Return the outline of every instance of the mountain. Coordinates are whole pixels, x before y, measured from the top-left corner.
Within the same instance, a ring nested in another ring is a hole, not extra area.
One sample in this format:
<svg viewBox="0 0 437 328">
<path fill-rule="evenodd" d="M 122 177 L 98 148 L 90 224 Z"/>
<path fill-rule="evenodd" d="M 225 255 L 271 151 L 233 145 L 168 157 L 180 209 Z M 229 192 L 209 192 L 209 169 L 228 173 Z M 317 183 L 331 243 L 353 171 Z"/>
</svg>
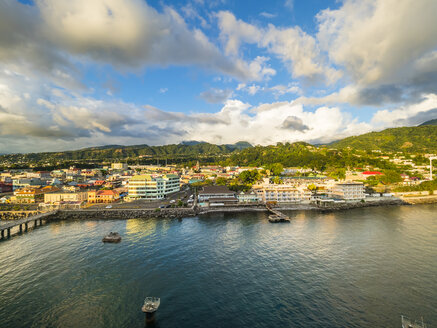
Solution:
<svg viewBox="0 0 437 328">
<path fill-rule="evenodd" d="M 187 141 L 183 141 L 179 144 L 184 145 L 190 145 L 188 146 L 196 145 L 200 143 L 204 143 L 203 142 L 194 140 L 189 140 Z"/>
<path fill-rule="evenodd" d="M 227 144 L 225 145 L 231 149 L 238 150 L 242 150 L 244 149 L 254 147 L 248 142 L 244 141 L 240 141 L 234 144 Z"/>
<path fill-rule="evenodd" d="M 431 119 L 433 120 L 429 120 L 419 125 L 420 126 L 435 125 L 437 125 L 437 119 Z"/>
<path fill-rule="evenodd" d="M 110 145 L 86 148 L 78 150 L 58 152 L 28 153 L 29 154 L 11 154 L 0 156 L 0 162 L 18 163 L 45 162 L 72 161 L 90 160 L 103 161 L 110 161 L 121 160 L 130 158 L 135 159 L 140 157 L 145 158 L 188 158 L 195 159 L 198 155 L 207 156 L 218 156 L 232 153 L 234 151 L 246 148 L 252 146 L 246 142 L 241 142 L 229 145 L 217 145 L 204 142 L 188 141 L 177 145 L 176 144 L 160 146 L 138 145 L 129 146 L 115 145 Z"/>
<path fill-rule="evenodd" d="M 335 148 L 340 149 L 347 148 L 351 148 L 359 150 L 378 150 L 392 152 L 403 151 L 409 153 L 437 153 L 437 125 L 422 125 L 424 126 L 412 127 L 391 128 L 378 132 L 372 132 L 357 136 L 349 137 L 335 142 L 328 145 L 329 148 Z"/>
</svg>

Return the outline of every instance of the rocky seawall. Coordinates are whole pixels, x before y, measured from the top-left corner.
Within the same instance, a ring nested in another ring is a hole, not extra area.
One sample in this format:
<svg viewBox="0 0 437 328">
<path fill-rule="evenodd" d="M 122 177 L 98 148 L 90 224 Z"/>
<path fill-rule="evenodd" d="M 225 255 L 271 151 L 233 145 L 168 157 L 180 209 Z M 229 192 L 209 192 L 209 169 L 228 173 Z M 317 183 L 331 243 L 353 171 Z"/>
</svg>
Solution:
<svg viewBox="0 0 437 328">
<path fill-rule="evenodd" d="M 41 212 L 35 211 L 0 211 L 0 220 L 17 220 L 24 219 L 38 214 Z"/>
<path fill-rule="evenodd" d="M 67 210 L 59 210 L 52 214 L 50 220 L 74 220 L 129 219 L 166 218 L 177 218 L 192 217 L 198 215 L 212 213 L 252 212 L 267 212 L 266 206 L 256 205 L 254 206 L 214 207 L 215 208 L 181 208 L 155 209 L 89 209 Z M 282 204 L 274 207 L 275 210 L 296 211 L 313 211 L 324 212 L 341 211 L 351 209 L 378 206 L 411 205 L 411 204 L 401 199 L 396 198 L 387 200 L 360 202 L 351 202 L 330 204 L 326 206 L 319 206 L 311 204 Z M 0 219 L 5 220 L 15 220 L 22 219 L 39 214 L 35 211 L 0 211 Z"/>
<path fill-rule="evenodd" d="M 181 208 L 179 209 L 162 209 L 158 211 L 154 209 L 112 209 L 78 210 L 63 210 L 58 212 L 55 217 L 56 220 L 81 219 L 89 219 L 93 220 L 108 219 L 122 219 L 157 218 L 176 218 L 189 217 L 197 215 L 196 211 L 190 208 Z"/>
</svg>

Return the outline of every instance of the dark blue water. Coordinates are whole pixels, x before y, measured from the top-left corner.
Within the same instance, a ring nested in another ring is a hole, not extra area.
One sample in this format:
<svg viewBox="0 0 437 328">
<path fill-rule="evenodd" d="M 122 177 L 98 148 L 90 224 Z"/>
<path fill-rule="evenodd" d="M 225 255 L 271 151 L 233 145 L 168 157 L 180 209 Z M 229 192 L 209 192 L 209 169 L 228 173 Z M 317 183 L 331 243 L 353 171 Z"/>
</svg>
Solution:
<svg viewBox="0 0 437 328">
<path fill-rule="evenodd" d="M 400 315 L 423 317 L 432 328 L 437 326 L 437 205 L 369 208 L 327 214 L 295 211 L 291 224 L 269 224 L 264 213 L 213 215 L 178 220 L 78 221 L 52 223 L 25 234 L 0 243 L 0 327 L 144 327 L 144 317 L 141 308 L 145 296 L 157 296 L 162 299 L 154 327 L 400 327 Z M 102 244 L 101 237 L 109 231 L 119 231 L 123 237 L 121 244 Z"/>
</svg>

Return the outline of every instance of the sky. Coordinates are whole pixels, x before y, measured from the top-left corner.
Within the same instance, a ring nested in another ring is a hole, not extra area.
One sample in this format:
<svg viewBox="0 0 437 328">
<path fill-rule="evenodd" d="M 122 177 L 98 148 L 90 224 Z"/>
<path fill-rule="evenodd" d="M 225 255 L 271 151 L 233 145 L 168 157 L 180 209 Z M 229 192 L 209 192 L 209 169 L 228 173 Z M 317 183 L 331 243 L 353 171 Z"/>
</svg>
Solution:
<svg viewBox="0 0 437 328">
<path fill-rule="evenodd" d="M 437 117 L 437 0 L 270 0 L 184 0 L 180 1 L 108 0 L 0 0 L 0 153 L 11 153 L 67 150 L 112 144 L 125 145 L 139 144 L 160 145 L 192 140 L 223 144 L 247 141 L 255 145 L 302 141 L 313 143 L 324 143 L 350 136 L 391 127 L 412 126 Z"/>
</svg>

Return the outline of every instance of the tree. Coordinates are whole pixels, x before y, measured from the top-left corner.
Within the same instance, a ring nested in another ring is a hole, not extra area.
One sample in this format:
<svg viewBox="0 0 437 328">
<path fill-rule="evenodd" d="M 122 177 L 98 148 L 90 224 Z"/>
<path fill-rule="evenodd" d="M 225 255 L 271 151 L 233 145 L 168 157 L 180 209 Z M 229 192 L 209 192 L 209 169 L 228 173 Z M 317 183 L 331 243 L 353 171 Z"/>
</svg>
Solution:
<svg viewBox="0 0 437 328">
<path fill-rule="evenodd" d="M 227 183 L 227 179 L 223 177 L 218 177 L 215 181 L 216 185 L 226 185 Z"/>
<path fill-rule="evenodd" d="M 272 180 L 273 183 L 276 184 L 281 184 L 283 183 L 281 178 L 280 178 L 277 176 L 275 176 Z"/>
<path fill-rule="evenodd" d="M 280 163 L 275 163 L 271 165 L 269 169 L 273 175 L 281 175 L 284 169 L 284 166 Z"/>
<path fill-rule="evenodd" d="M 310 190 L 311 192 L 315 192 L 317 190 L 317 186 L 314 184 L 310 184 L 307 186 L 308 190 Z"/>
<path fill-rule="evenodd" d="M 255 169 L 256 170 L 246 170 L 239 174 L 238 178 L 241 183 L 251 185 L 258 181 L 260 178 L 261 177 L 259 172 Z"/>
</svg>

